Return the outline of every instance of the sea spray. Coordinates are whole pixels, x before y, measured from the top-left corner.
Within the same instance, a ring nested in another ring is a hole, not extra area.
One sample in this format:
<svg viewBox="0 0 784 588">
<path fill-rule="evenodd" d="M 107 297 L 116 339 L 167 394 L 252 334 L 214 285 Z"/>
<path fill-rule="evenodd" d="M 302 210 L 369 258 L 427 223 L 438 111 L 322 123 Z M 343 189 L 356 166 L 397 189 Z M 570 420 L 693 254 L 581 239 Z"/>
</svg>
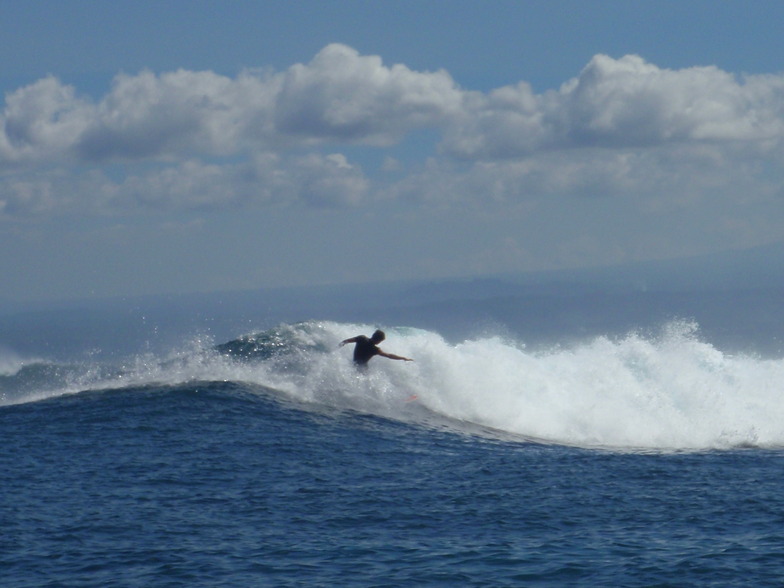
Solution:
<svg viewBox="0 0 784 588">
<path fill-rule="evenodd" d="M 416 359 L 410 364 L 375 358 L 366 374 L 358 373 L 350 364 L 350 352 L 337 350 L 337 343 L 345 337 L 372 331 L 373 326 L 309 322 L 284 328 L 293 329 L 290 350 L 256 365 L 258 382 L 301 400 L 410 420 L 411 412 L 400 400 L 416 396 L 419 404 L 453 422 L 477 425 L 519 436 L 575 446 L 664 449 L 702 449 L 760 445 L 776 447 L 784 444 L 784 410 L 778 401 L 779 384 L 784 374 L 784 361 L 759 358 L 751 355 L 728 355 L 700 339 L 697 325 L 690 322 L 671 322 L 655 334 L 632 333 L 617 339 L 598 337 L 575 345 L 530 351 L 522 342 L 500 337 L 486 337 L 453 343 L 433 332 L 409 328 L 390 328 L 382 348 Z"/>
<path fill-rule="evenodd" d="M 670 323 L 655 337 L 633 333 L 615 341 L 603 336 L 574 346 L 534 352 L 495 337 L 452 345 L 435 339 L 427 345 L 402 351 L 423 357 L 422 368 L 412 383 L 422 401 L 447 416 L 512 433 L 571 445 L 628 448 L 693 449 L 754 445 L 777 446 L 784 444 L 784 408 L 779 401 L 779 384 L 784 376 L 784 362 L 742 355 L 728 356 L 700 339 L 692 323 Z"/>
<path fill-rule="evenodd" d="M 147 354 L 133 358 L 117 366 L 84 365 L 64 367 L 44 364 L 28 376 L 37 378 L 36 393 L 25 397 L 19 393 L 29 389 L 21 372 L 5 377 L 5 403 L 9 403 L 9 387 L 16 387 L 14 402 L 89 389 L 112 389 L 151 384 L 174 385 L 195 380 L 244 382 L 275 390 L 280 398 L 332 409 L 356 411 L 399 420 L 431 422 L 434 414 L 455 428 L 471 431 L 479 427 L 502 434 L 573 446 L 630 449 L 692 450 L 750 446 L 779 447 L 784 446 L 784 404 L 779 401 L 784 373 L 784 360 L 726 354 L 700 338 L 696 324 L 673 321 L 654 334 L 630 333 L 620 338 L 597 337 L 580 343 L 542 349 L 529 348 L 520 340 L 492 336 L 453 342 L 434 332 L 415 328 L 387 328 L 387 340 L 380 346 L 387 351 L 414 358 L 415 362 L 398 362 L 375 357 L 365 373 L 352 366 L 350 348 L 339 348 L 340 340 L 374 330 L 370 325 L 310 321 L 280 326 L 217 345 L 207 337 L 196 338 L 164 357 Z M 41 374 L 52 379 L 45 386 L 40 383 Z M 416 397 L 416 408 L 406 401 Z"/>
</svg>

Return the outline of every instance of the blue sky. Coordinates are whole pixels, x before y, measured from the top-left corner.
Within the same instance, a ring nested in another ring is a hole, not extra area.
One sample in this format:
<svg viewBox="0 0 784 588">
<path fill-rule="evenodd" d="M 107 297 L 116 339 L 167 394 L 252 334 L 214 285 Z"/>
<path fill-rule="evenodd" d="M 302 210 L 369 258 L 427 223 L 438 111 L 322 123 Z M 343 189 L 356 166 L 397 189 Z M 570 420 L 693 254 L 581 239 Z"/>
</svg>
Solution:
<svg viewBox="0 0 784 588">
<path fill-rule="evenodd" d="M 779 48 L 784 6 L 781 2 L 626 1 L 520 2 L 411 1 L 261 2 L 174 1 L 168 2 L 0 1 L 4 33 L 0 51 L 0 82 L 5 98 L 0 110 L 0 300 L 80 298 L 460 276 L 608 265 L 638 260 L 678 258 L 779 242 L 784 235 L 782 140 L 784 136 L 784 69 Z"/>
</svg>

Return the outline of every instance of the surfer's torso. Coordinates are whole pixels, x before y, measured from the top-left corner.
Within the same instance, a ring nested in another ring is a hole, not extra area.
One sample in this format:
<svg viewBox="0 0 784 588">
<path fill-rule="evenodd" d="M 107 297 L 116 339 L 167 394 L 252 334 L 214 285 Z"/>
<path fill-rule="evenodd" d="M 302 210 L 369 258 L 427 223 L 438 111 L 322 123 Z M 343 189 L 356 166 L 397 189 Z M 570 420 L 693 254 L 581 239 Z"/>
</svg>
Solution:
<svg viewBox="0 0 784 588">
<path fill-rule="evenodd" d="M 361 335 L 356 338 L 353 357 L 353 361 L 358 365 L 366 365 L 370 359 L 379 353 L 379 349 L 368 337 Z"/>
</svg>

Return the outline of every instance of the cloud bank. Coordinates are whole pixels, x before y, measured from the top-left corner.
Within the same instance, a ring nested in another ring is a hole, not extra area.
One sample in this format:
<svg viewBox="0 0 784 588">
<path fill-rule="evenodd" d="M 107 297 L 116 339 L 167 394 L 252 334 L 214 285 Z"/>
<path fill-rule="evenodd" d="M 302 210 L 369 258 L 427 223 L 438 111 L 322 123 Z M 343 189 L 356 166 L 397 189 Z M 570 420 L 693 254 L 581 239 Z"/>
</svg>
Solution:
<svg viewBox="0 0 784 588">
<path fill-rule="evenodd" d="M 325 206 L 360 206 L 377 198 L 398 198 L 410 201 L 484 205 L 556 197 L 623 197 L 665 201 L 667 206 L 682 206 L 696 199 L 752 192 L 765 199 L 781 194 L 781 145 L 784 134 L 784 75 L 738 76 L 713 67 L 666 70 L 633 55 L 617 58 L 595 55 L 580 73 L 557 89 L 537 94 L 524 81 L 484 93 L 462 88 L 446 71 L 418 72 L 400 64 L 386 66 L 380 57 L 362 55 L 343 44 L 325 46 L 308 64 L 296 64 L 284 71 L 247 70 L 232 78 L 207 71 L 144 72 L 116 76 L 108 93 L 96 101 L 52 76 L 7 93 L 0 117 L 0 216 L 42 215 L 76 211 L 88 214 L 119 214 L 123 212 L 280 205 Z M 427 158 L 390 174 L 361 165 L 360 151 L 404 150 L 423 130 L 438 138 Z"/>
</svg>

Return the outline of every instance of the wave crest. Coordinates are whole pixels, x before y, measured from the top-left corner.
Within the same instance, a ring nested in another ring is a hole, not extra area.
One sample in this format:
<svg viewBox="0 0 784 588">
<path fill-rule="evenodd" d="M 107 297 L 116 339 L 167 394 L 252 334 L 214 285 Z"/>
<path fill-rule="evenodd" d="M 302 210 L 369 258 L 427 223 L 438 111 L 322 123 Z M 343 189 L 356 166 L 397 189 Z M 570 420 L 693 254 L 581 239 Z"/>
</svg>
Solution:
<svg viewBox="0 0 784 588">
<path fill-rule="evenodd" d="M 35 388 L 37 398 L 76 390 L 201 381 L 245 382 L 276 390 L 281 397 L 313 405 L 348 410 L 426 424 L 438 420 L 470 432 L 478 427 L 504 434 L 575 446 L 662 450 L 784 446 L 784 406 L 780 401 L 780 382 L 784 381 L 784 360 L 726 354 L 700 338 L 696 323 L 672 322 L 655 334 L 631 333 L 621 338 L 598 337 L 584 343 L 532 351 L 519 341 L 501 337 L 485 337 L 454 343 L 431 331 L 412 328 L 388 328 L 384 350 L 416 359 L 413 363 L 374 358 L 367 372 L 358 372 L 352 364 L 350 347 L 338 348 L 340 340 L 362 333 L 370 334 L 375 326 L 328 322 L 310 321 L 280 326 L 217 345 L 201 339 L 165 358 L 144 356 L 123 365 L 109 368 L 87 364 L 67 369 L 46 364 L 0 377 L 0 390 L 7 405 Z"/>
</svg>

